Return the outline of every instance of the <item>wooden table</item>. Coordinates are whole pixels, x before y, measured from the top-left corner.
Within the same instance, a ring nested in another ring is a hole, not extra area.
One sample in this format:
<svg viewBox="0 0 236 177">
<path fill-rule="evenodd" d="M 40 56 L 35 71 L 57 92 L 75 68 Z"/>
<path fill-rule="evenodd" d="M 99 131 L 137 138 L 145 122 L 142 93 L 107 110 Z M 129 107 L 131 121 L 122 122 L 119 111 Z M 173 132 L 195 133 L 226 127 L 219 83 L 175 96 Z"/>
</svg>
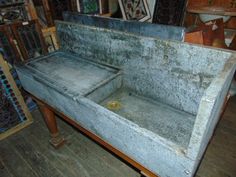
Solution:
<svg viewBox="0 0 236 177">
<path fill-rule="evenodd" d="M 134 167 L 140 170 L 142 175 L 148 177 L 158 177 L 158 176 L 131 158 L 112 146 L 112 145 L 106 142 L 96 135 L 91 132 L 87 130 L 63 113 L 59 111 L 55 108 L 49 105 L 45 102 L 43 101 L 31 94 L 33 98 L 37 103 L 43 116 L 51 136 L 51 138 L 49 141 L 53 147 L 57 149 L 58 148 L 62 146 L 66 143 L 66 140 L 60 135 L 57 124 L 55 115 L 57 115 L 70 124 L 82 132 L 96 142 L 109 151 L 110 151 L 124 160 L 130 164 Z"/>
</svg>

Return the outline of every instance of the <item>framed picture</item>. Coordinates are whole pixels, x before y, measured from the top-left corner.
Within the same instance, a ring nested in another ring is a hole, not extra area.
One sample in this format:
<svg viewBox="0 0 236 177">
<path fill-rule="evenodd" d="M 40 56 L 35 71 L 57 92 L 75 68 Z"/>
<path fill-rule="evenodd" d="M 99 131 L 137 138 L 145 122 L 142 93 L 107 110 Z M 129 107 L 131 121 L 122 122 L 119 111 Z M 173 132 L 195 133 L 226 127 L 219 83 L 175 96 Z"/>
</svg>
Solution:
<svg viewBox="0 0 236 177">
<path fill-rule="evenodd" d="M 43 26 L 51 27 L 54 26 L 54 20 L 61 20 L 63 19 L 62 16 L 63 11 L 77 11 L 77 0 L 32 0 L 38 17 L 40 24 Z"/>
<path fill-rule="evenodd" d="M 3 58 L 1 54 L 0 55 L 0 140 L 1 140 L 16 132 L 29 125 L 32 123 L 32 117 L 16 84 L 12 75 L 10 71 L 10 69 L 7 63 Z"/>
<path fill-rule="evenodd" d="M 76 0 L 47 0 L 49 5 L 52 16 L 53 19 L 56 20 L 61 20 L 63 19 L 62 15 L 63 11 L 76 11 L 77 7 L 76 4 Z"/>
<path fill-rule="evenodd" d="M 22 24 L 22 22 L 11 24 L 11 28 L 13 33 L 21 52 L 24 59 L 25 60 L 39 56 L 47 53 L 48 52 L 39 23 L 37 20 L 30 20 L 32 21 L 24 22 Z"/>
<path fill-rule="evenodd" d="M 157 0 L 155 6 L 155 8 L 153 18 L 153 23 L 163 24 L 168 25 L 182 26 L 182 24 L 184 16 L 184 10 L 186 5 L 186 1 L 188 0 Z"/>
<path fill-rule="evenodd" d="M 18 61 L 21 61 L 20 57 L 20 53 L 19 52 L 17 49 L 16 45 L 13 40 L 13 34 L 11 32 L 10 26 L 8 25 L 1 25 L 0 28 L 0 54 L 2 54 L 3 55 L 5 60 L 12 65 Z"/>
<path fill-rule="evenodd" d="M 29 20 L 28 14 L 26 10 L 24 1 L 13 2 L 13 1 L 0 0 L 0 24 L 6 24 L 18 21 L 25 21 Z"/>
<path fill-rule="evenodd" d="M 119 4 L 121 9 L 122 15 L 125 20 L 132 20 L 142 21 L 147 21 L 152 18 L 151 17 L 151 16 L 147 1 L 145 0 L 119 0 Z"/>
<path fill-rule="evenodd" d="M 81 13 L 86 14 L 99 14 L 100 12 L 100 0 L 77 0 L 78 11 Z"/>
</svg>

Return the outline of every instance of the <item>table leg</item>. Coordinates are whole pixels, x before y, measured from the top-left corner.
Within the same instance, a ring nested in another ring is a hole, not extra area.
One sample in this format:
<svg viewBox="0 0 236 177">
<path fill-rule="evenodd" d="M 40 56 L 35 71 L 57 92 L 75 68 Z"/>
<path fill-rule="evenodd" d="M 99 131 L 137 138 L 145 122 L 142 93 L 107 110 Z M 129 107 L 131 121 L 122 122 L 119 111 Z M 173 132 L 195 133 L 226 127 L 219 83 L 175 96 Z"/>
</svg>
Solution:
<svg viewBox="0 0 236 177">
<path fill-rule="evenodd" d="M 142 171 L 141 172 L 140 177 L 153 177 L 151 176 L 155 177 L 153 175 L 149 175 Z"/>
<path fill-rule="evenodd" d="M 65 143 L 65 139 L 61 136 L 58 130 L 58 129 L 54 112 L 44 104 L 39 102 L 38 101 L 38 105 L 42 114 L 43 114 L 44 119 L 47 126 L 51 135 L 51 139 L 49 141 L 53 146 L 54 148 L 58 148 L 64 144 Z"/>
</svg>

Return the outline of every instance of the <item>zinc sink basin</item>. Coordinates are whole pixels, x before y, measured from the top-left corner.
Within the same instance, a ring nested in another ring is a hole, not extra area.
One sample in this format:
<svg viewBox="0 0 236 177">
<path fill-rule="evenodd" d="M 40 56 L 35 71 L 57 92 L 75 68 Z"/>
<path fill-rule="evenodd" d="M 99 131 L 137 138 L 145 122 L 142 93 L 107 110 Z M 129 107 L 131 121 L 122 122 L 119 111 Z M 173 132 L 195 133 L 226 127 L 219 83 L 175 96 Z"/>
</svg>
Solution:
<svg viewBox="0 0 236 177">
<path fill-rule="evenodd" d="M 97 23 L 95 26 L 79 24 L 68 22 L 57 21 L 56 25 L 61 47 L 60 51 L 41 57 L 33 59 L 15 67 L 25 90 L 65 115 L 72 121 L 124 154 L 153 173 L 161 177 L 193 177 L 213 133 L 220 116 L 236 67 L 235 53 L 227 50 L 217 49 L 151 37 L 128 33 L 124 31 L 99 27 Z"/>
<path fill-rule="evenodd" d="M 139 95 L 134 91 L 130 89 L 120 88 L 113 93 L 105 99 L 99 103 L 99 104 L 113 112 L 132 122 L 136 124 L 140 127 L 152 132 L 157 135 L 175 143 L 184 148 L 187 148 L 191 135 L 192 130 L 194 125 L 194 120 L 196 115 L 193 115 L 183 111 L 177 110 L 177 109 L 158 101 Z"/>
</svg>

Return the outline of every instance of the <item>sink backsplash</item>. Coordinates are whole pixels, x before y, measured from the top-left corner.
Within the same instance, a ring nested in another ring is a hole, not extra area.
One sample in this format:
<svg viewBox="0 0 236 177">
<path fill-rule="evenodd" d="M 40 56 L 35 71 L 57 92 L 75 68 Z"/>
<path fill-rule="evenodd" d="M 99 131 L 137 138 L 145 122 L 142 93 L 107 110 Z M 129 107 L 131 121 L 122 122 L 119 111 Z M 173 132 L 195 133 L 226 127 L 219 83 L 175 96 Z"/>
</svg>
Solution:
<svg viewBox="0 0 236 177">
<path fill-rule="evenodd" d="M 223 51 L 173 41 L 162 40 L 154 38 L 139 36 L 123 32 L 101 28 L 79 25 L 67 22 L 60 22 L 56 22 L 58 36 L 60 40 L 61 48 L 67 52 L 73 53 L 81 57 L 98 62 L 110 64 L 121 68 L 124 74 L 123 79 L 123 83 L 126 87 L 134 89 L 140 94 L 158 100 L 174 107 L 192 114 L 196 114 L 199 106 L 200 100 L 206 89 L 212 80 L 223 68 L 225 63 L 230 57 L 231 53 Z"/>
</svg>

